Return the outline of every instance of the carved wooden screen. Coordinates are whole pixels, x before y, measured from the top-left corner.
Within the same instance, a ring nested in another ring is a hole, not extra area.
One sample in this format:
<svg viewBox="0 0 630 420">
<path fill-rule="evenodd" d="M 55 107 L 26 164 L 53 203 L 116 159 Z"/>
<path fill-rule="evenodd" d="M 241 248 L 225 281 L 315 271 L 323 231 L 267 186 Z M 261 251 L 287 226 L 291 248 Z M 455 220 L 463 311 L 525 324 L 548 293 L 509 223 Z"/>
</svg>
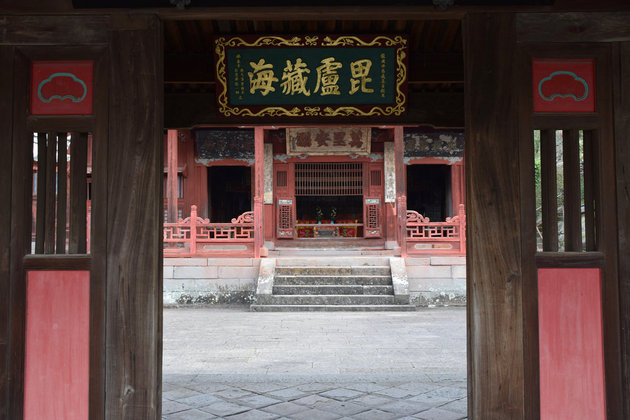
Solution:
<svg viewBox="0 0 630 420">
<path fill-rule="evenodd" d="M 369 238 L 383 237 L 382 216 L 383 188 L 384 183 L 383 176 L 383 164 L 367 164 L 366 176 L 367 180 L 366 194 L 364 197 L 364 237 Z"/>
<path fill-rule="evenodd" d="M 382 200 L 379 198 L 365 198 L 364 203 L 364 235 L 366 238 L 375 237 L 382 237 L 382 217 L 381 204 Z"/>
<path fill-rule="evenodd" d="M 295 235 L 295 204 L 293 174 L 291 173 L 292 165 L 288 164 L 280 164 L 275 166 L 275 174 L 274 178 L 275 182 L 276 204 L 276 222 L 277 238 L 293 239 Z"/>
</svg>

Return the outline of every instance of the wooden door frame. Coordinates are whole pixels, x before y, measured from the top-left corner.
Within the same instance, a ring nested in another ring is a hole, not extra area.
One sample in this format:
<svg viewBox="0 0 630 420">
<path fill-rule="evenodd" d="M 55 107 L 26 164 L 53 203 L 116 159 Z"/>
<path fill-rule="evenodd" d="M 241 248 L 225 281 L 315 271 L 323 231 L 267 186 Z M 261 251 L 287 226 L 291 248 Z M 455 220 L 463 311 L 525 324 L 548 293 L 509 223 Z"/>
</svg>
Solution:
<svg viewBox="0 0 630 420">
<path fill-rule="evenodd" d="M 625 417 L 629 416 L 630 300 L 630 263 L 621 259 L 630 253 L 630 180 L 627 172 L 630 150 L 630 106 L 625 89 L 629 89 L 628 70 L 630 66 L 630 17 L 611 14 L 470 13 L 465 19 L 464 37 L 466 64 L 466 169 L 468 221 L 468 293 L 469 419 L 536 418 L 535 408 L 526 399 L 526 355 L 533 350 L 525 338 L 531 325 L 524 325 L 523 288 L 524 282 L 523 240 L 518 147 L 520 113 L 515 95 L 504 94 L 518 84 L 516 52 L 517 42 L 547 42 L 552 31 L 558 42 L 621 42 L 613 46 L 615 97 L 615 130 L 619 266 L 621 318 L 621 329 L 625 332 L 622 358 Z M 138 419 L 160 418 L 162 309 L 161 298 L 162 264 L 160 228 L 162 217 L 162 93 L 161 26 L 155 15 L 125 15 L 116 16 L 6 16 L 11 28 L 29 28 L 26 36 L 14 31 L 10 43 L 0 45 L 0 60 L 14 70 L 15 49 L 24 44 L 41 45 L 98 44 L 107 46 L 109 73 L 110 96 L 108 104 L 110 146 L 107 152 L 107 209 L 106 249 L 105 364 L 102 372 L 107 372 L 104 417 Z M 7 373 L 9 353 L 19 352 L 23 333 L 19 303 L 24 238 L 0 229 L 0 291 L 0 307 L 8 309 L 0 315 L 0 352 L 2 356 L 0 416 L 19 418 L 22 387 L 19 369 Z M 17 110 L 24 110 L 26 95 L 13 92 L 13 79 L 0 79 L 0 124 L 7 153 L 0 157 L 2 179 L 15 181 L 0 190 L 12 196 L 10 203 L 0 202 L 1 225 L 21 224 L 19 212 L 28 211 L 15 188 L 25 170 L 13 171 L 7 165 L 20 150 L 20 143 L 6 140 L 15 138 L 16 122 L 20 122 Z M 140 256 L 131 248 L 142 240 L 150 251 Z M 123 188 L 114 175 L 135 176 Z M 130 80 L 129 74 L 151 75 L 143 80 Z M 137 100 L 128 101 L 132 91 Z M 129 231 L 127 223 L 139 229 Z"/>
<path fill-rule="evenodd" d="M 628 99 L 623 97 L 621 88 L 630 86 L 628 78 L 620 69 L 629 69 L 630 14 L 624 13 L 625 17 L 602 13 L 469 13 L 464 23 L 466 78 L 466 165 L 468 236 L 467 259 L 469 410 L 469 419 L 539 418 L 537 294 L 535 287 L 536 265 L 545 262 L 536 258 L 531 248 L 533 233 L 530 223 L 533 198 L 530 191 L 533 168 L 531 153 L 518 148 L 524 138 L 531 139 L 531 112 L 517 99 L 531 96 L 531 80 L 523 81 L 522 70 L 531 64 L 522 61 L 519 48 L 531 43 L 545 43 L 558 51 L 562 43 L 589 43 L 591 49 L 607 50 L 602 70 L 611 65 L 610 73 L 618 88 L 597 107 L 608 114 L 601 128 L 611 142 L 613 137 L 612 124 L 616 124 L 615 144 L 608 143 L 606 161 L 609 165 L 606 179 L 615 180 L 611 163 L 616 161 L 618 194 L 609 191 L 605 217 L 618 221 L 619 234 L 605 238 L 603 263 L 610 271 L 606 274 L 610 284 L 603 286 L 605 298 L 614 308 L 604 308 L 606 347 L 608 419 L 621 419 L 630 416 L 629 389 L 629 350 L 630 272 L 630 264 L 620 261 L 630 253 L 630 222 L 627 216 L 630 212 L 628 157 L 630 132 Z M 614 369 L 623 370 L 623 380 L 619 381 Z M 621 331 L 625 334 L 622 338 L 624 346 L 618 344 Z M 611 118 L 614 99 L 616 116 Z M 626 41 L 622 46 L 610 41 Z M 621 306 L 617 312 L 615 301 Z M 614 252 L 618 242 L 619 253 Z"/>
<path fill-rule="evenodd" d="M 3 180 L 14 180 L 9 187 L 4 183 L 1 191 L 7 195 L 0 205 L 1 225 L 10 227 L 10 236 L 1 228 L 0 241 L 0 324 L 0 418 L 23 418 L 25 338 L 25 270 L 90 269 L 91 294 L 90 301 L 90 383 L 89 404 L 90 418 L 152 419 L 161 417 L 162 267 L 162 165 L 163 88 L 161 23 L 156 16 L 143 14 L 113 15 L 10 15 L 2 16 L 4 44 L 0 48 L 0 59 L 9 77 L 0 81 L 0 141 L 3 146 L 0 172 Z M 55 131 L 92 131 L 95 135 L 93 168 L 95 177 L 93 188 L 94 200 L 91 256 L 73 255 L 54 257 L 29 256 L 31 243 L 31 204 L 32 152 L 28 134 L 43 128 Z M 95 88 L 94 117 L 32 117 L 27 115 L 30 86 L 30 60 L 91 59 L 95 61 Z"/>
</svg>

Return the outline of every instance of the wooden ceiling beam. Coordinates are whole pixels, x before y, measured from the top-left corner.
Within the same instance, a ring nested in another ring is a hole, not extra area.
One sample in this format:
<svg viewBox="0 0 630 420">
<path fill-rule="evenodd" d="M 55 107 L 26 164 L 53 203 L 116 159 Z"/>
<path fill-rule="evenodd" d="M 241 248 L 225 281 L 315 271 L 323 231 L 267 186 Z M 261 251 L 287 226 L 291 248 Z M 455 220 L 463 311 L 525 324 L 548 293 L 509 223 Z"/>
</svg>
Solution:
<svg viewBox="0 0 630 420">
<path fill-rule="evenodd" d="M 390 118 L 384 117 L 373 119 L 358 119 L 354 121 L 350 118 L 344 120 L 344 124 L 355 123 L 375 123 L 394 122 L 406 124 L 428 124 L 438 127 L 460 128 L 464 126 L 464 94 L 460 92 L 411 92 L 409 96 L 408 113 L 403 117 L 396 117 Z M 212 91 L 205 93 L 165 93 L 165 129 L 183 129 L 206 124 L 215 124 L 234 125 L 235 122 L 218 114 L 215 95 Z M 303 120 L 274 120 L 274 124 L 308 124 Z M 269 120 L 251 121 L 254 125 L 258 123 L 270 124 Z M 316 118 L 311 123 L 321 124 L 323 120 Z M 328 122 L 331 123 L 339 123 L 339 119 Z M 237 124 L 243 124 L 244 120 L 237 120 Z"/>
<path fill-rule="evenodd" d="M 462 19 L 468 10 L 463 8 L 453 7 L 444 11 L 437 11 L 434 7 L 422 6 L 393 7 L 375 6 L 342 6 L 333 8 L 313 7 L 295 7 L 252 7 L 248 8 L 238 7 L 197 8 L 182 10 L 174 9 L 143 9 L 143 11 L 152 10 L 164 20 L 184 20 L 217 19 L 238 20 L 244 18 L 244 9 L 246 9 L 246 15 L 248 19 L 262 20 L 280 20 L 284 21 L 305 20 L 373 20 L 375 16 L 385 20 L 439 20 Z"/>
</svg>

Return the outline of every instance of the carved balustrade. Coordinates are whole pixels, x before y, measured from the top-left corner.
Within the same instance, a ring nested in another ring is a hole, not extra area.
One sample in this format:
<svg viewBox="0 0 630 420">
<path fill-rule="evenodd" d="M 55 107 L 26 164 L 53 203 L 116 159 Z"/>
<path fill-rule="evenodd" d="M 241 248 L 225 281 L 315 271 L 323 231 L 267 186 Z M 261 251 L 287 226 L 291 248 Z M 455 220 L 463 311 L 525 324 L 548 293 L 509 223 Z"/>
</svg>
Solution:
<svg viewBox="0 0 630 420">
<path fill-rule="evenodd" d="M 448 252 L 461 254 L 465 253 L 466 229 L 466 218 L 464 204 L 460 205 L 456 216 L 447 218 L 445 222 L 433 222 L 428 218 L 417 212 L 412 210 L 407 210 L 406 225 L 406 232 L 407 250 L 409 254 L 427 252 Z"/>
<path fill-rule="evenodd" d="M 165 256 L 173 257 L 212 254 L 212 250 L 207 249 L 205 245 L 222 244 L 241 244 L 248 245 L 247 249 L 251 248 L 250 244 L 254 243 L 254 215 L 252 211 L 246 212 L 231 220 L 231 223 L 211 223 L 209 219 L 200 218 L 197 214 L 197 208 L 194 204 L 191 208 L 191 216 L 184 219 L 180 219 L 175 223 L 164 223 L 163 235 L 164 249 Z"/>
</svg>

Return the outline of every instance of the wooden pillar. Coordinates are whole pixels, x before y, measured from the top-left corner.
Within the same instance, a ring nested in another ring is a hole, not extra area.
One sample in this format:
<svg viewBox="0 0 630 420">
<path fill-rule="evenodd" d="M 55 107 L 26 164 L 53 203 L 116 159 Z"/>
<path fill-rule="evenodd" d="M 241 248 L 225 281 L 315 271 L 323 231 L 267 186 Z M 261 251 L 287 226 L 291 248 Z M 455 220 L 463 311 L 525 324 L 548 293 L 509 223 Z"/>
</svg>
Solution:
<svg viewBox="0 0 630 420">
<path fill-rule="evenodd" d="M 0 197 L 4 197 L 0 202 L 0 418 L 5 419 L 11 418 L 10 414 L 11 402 L 21 392 L 20 366 L 11 365 L 10 361 L 16 357 L 10 357 L 11 329 L 11 314 L 17 301 L 12 298 L 12 278 L 10 274 L 10 262 L 18 258 L 11 258 L 12 246 L 11 230 L 12 226 L 11 214 L 12 200 L 12 158 L 13 154 L 12 139 L 13 93 L 13 66 L 14 48 L 2 45 L 0 49 L 0 67 L 6 72 L 0 80 L 0 146 L 3 151 L 0 155 Z"/>
<path fill-rule="evenodd" d="M 467 189 L 467 291 L 468 345 L 468 419 L 473 420 L 525 419 L 525 383 L 522 294 L 523 270 L 521 259 L 521 218 L 518 133 L 518 105 L 516 99 L 516 37 L 514 15 L 506 13 L 472 13 L 464 19 L 465 78 L 466 142 L 465 162 Z"/>
<path fill-rule="evenodd" d="M 404 135 L 402 126 L 394 127 L 394 143 L 395 165 L 396 191 L 397 230 L 398 244 L 401 250 L 401 255 L 406 257 L 406 216 L 407 208 L 406 185 L 406 168 L 404 164 Z"/>
<path fill-rule="evenodd" d="M 163 53 L 161 22 L 155 15 L 134 15 L 117 16 L 109 36 L 110 78 L 109 93 L 109 121 L 107 231 L 106 324 L 105 357 L 106 387 L 105 418 L 130 420 L 157 419 L 161 418 L 162 348 L 162 244 L 163 194 Z"/>
<path fill-rule="evenodd" d="M 177 130 L 168 130 L 167 141 L 167 163 L 168 167 L 167 176 L 167 219 L 169 223 L 173 223 L 177 222 L 178 208 L 178 193 L 177 189 L 178 185 L 178 151 Z"/>
<path fill-rule="evenodd" d="M 254 169 L 255 173 L 254 178 L 254 219 L 255 223 L 254 234 L 254 258 L 260 258 L 261 254 L 261 250 L 263 243 L 263 203 L 264 181 L 264 129 L 261 127 L 255 127 L 255 162 Z"/>
<path fill-rule="evenodd" d="M 615 130 L 617 185 L 618 256 L 620 289 L 621 344 L 623 402 L 624 418 L 630 418 L 630 260 L 628 256 L 630 252 L 630 97 L 628 93 L 630 89 L 630 42 L 619 43 L 615 48 L 615 61 L 614 66 L 617 70 L 614 81 L 615 107 Z"/>
<path fill-rule="evenodd" d="M 464 204 L 463 189 L 464 181 L 463 170 L 463 166 L 459 164 L 455 164 L 450 167 L 451 171 L 451 189 L 452 211 L 452 216 L 458 215 L 459 210 L 459 205 Z"/>
</svg>

